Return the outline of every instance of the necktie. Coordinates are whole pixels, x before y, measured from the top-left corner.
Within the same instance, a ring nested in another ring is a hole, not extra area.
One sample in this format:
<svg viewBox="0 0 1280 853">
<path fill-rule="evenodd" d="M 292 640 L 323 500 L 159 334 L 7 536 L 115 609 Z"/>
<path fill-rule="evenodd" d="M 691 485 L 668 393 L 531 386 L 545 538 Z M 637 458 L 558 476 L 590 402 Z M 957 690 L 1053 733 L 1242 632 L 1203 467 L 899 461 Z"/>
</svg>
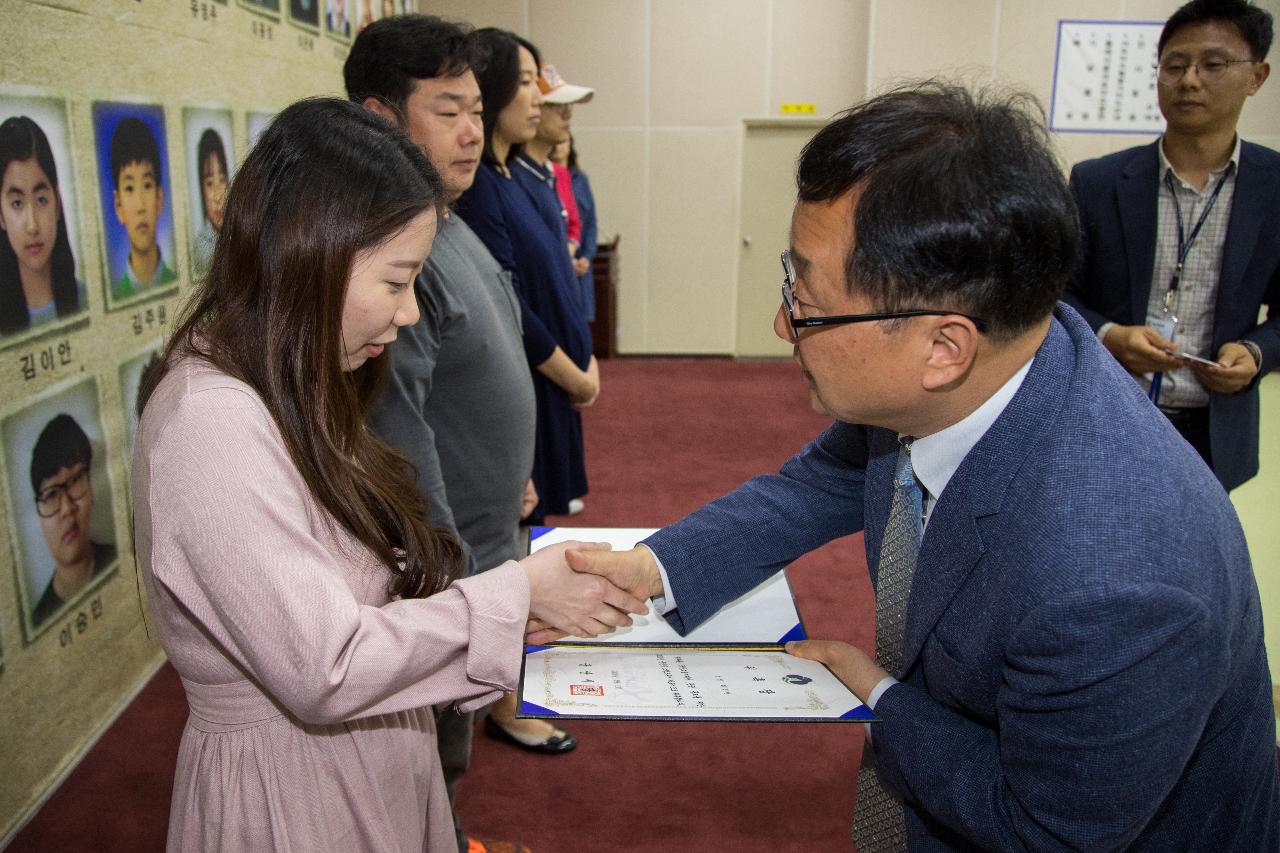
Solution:
<svg viewBox="0 0 1280 853">
<path fill-rule="evenodd" d="M 922 534 L 922 494 L 913 474 L 910 454 L 912 438 L 900 438 L 901 446 L 895 476 L 895 488 L 880 551 L 876 604 L 876 665 L 897 676 L 902 665 L 902 650 L 907 608 Z M 859 772 L 857 800 L 852 835 L 860 853 L 906 850 L 904 811 L 901 801 L 883 786 L 870 756 L 865 756 Z"/>
</svg>

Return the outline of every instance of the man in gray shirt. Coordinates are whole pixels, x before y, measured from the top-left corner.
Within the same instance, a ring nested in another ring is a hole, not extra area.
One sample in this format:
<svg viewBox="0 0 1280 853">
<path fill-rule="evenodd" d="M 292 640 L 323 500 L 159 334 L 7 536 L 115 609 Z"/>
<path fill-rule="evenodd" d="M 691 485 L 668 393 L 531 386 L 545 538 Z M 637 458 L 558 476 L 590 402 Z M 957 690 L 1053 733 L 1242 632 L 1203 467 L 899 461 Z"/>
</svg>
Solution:
<svg viewBox="0 0 1280 853">
<path fill-rule="evenodd" d="M 534 392 L 523 348 L 519 301 L 506 274 L 461 218 L 444 213 L 427 262 L 414 285 L 422 320 L 402 331 L 391 351 L 392 375 L 371 416 L 371 426 L 383 439 L 403 452 L 416 469 L 418 485 L 427 498 L 431 524 L 455 530 L 468 556 L 468 574 L 523 556 L 518 523 L 537 504 L 531 481 L 536 417 Z M 425 153 L 442 178 L 446 202 L 451 203 L 472 185 L 483 140 L 480 91 L 470 67 L 470 41 L 458 26 L 431 17 L 405 14 L 375 22 L 358 35 L 343 69 L 349 98 L 398 124 Z M 450 794 L 469 762 L 473 717 L 442 709 L 437 716 L 439 749 Z M 570 736 L 539 720 L 511 722 L 515 709 L 504 715 L 501 699 L 494 712 L 503 718 L 505 738 L 542 751 L 567 752 L 577 744 Z M 459 851 L 485 850 L 487 846 L 458 832 Z"/>
</svg>

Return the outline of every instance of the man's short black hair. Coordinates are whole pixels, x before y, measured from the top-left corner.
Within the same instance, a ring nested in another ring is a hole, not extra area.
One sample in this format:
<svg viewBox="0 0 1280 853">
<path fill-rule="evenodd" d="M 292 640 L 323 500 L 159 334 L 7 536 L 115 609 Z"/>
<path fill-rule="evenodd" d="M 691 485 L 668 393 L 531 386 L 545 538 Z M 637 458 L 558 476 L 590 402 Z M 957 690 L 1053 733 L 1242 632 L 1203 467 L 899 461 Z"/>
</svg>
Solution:
<svg viewBox="0 0 1280 853">
<path fill-rule="evenodd" d="M 73 417 L 65 413 L 60 413 L 50 420 L 41 432 L 33 448 L 30 470 L 30 475 L 33 491 L 38 494 L 42 483 L 62 470 L 82 463 L 89 467 L 92 462 L 92 447 L 88 437 Z"/>
<path fill-rule="evenodd" d="M 998 340 L 1008 340 L 1047 317 L 1059 298 L 1076 259 L 1079 237 L 1075 208 L 1060 167 L 1051 150 L 1040 105 L 1028 95 L 975 94 L 959 86 L 931 80 L 902 87 L 872 99 L 838 116 L 804 147 L 796 173 L 800 202 L 830 202 L 855 189 L 860 191 L 851 228 L 855 239 L 845 265 L 849 290 L 866 294 L 877 310 L 932 309 L 952 310 L 986 320 L 988 334 Z"/>
<path fill-rule="evenodd" d="M 1249 46 L 1252 60 L 1259 62 L 1265 60 L 1273 40 L 1273 18 L 1270 13 L 1244 0 L 1192 0 L 1179 8 L 1166 22 L 1158 41 L 1157 55 L 1163 54 L 1165 45 L 1178 29 L 1188 25 L 1218 21 L 1234 24 L 1241 36 Z"/>
<path fill-rule="evenodd" d="M 161 165 L 159 148 L 155 136 L 142 120 L 129 115 L 121 120 L 114 131 L 111 142 L 109 155 L 113 184 L 118 187 L 121 170 L 130 164 L 139 162 L 151 165 L 157 187 L 161 185 Z"/>
<path fill-rule="evenodd" d="M 344 65 L 344 81 L 349 99 L 359 104 L 371 96 L 400 112 L 419 80 L 443 77 L 457 77 L 471 68 L 471 48 L 467 33 L 460 25 L 432 16 L 410 14 L 379 19 L 363 29 L 356 38 Z"/>
</svg>

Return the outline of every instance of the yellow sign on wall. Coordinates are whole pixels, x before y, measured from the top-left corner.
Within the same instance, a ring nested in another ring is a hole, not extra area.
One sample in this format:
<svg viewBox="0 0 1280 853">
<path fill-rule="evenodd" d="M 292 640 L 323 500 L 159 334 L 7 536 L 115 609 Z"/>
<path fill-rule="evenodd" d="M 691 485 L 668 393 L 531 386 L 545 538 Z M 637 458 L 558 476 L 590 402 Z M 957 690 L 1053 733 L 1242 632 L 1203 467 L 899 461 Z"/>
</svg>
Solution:
<svg viewBox="0 0 1280 853">
<path fill-rule="evenodd" d="M 817 107 L 816 103 L 798 102 L 782 103 L 779 108 L 781 113 L 785 115 L 812 115 L 817 113 Z"/>
</svg>

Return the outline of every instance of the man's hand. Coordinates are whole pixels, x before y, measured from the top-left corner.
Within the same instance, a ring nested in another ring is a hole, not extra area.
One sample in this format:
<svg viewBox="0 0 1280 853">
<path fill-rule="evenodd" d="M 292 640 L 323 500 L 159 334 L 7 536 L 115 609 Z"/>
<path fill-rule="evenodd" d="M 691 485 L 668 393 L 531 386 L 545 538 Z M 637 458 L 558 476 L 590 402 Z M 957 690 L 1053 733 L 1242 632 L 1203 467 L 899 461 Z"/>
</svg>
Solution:
<svg viewBox="0 0 1280 853">
<path fill-rule="evenodd" d="M 653 554 L 647 547 L 640 545 L 628 551 L 616 551 L 576 549 L 568 551 L 566 555 L 569 565 L 576 571 L 600 576 L 608 579 L 614 585 L 628 592 L 637 599 L 643 599 L 664 594 L 661 577 Z"/>
<path fill-rule="evenodd" d="M 787 652 L 797 657 L 823 662 L 857 697 L 865 702 L 876 685 L 889 674 L 878 666 L 865 652 L 849 644 L 837 641 L 808 640 L 788 642 L 785 647 Z"/>
<path fill-rule="evenodd" d="M 1235 342 L 1227 342 L 1218 351 L 1218 366 L 1212 367 L 1192 362 L 1190 365 L 1200 383 L 1209 390 L 1220 393 L 1234 393 L 1247 386 L 1258 372 L 1258 366 L 1249 350 L 1244 346 Z"/>
<path fill-rule="evenodd" d="M 648 611 L 645 602 L 599 576 L 574 572 L 567 564 L 565 554 L 570 548 L 581 554 L 608 553 L 609 545 L 601 543 L 584 543 L 571 541 L 550 546 L 532 554 L 520 562 L 528 577 L 530 588 L 530 618 L 538 622 L 530 624 L 535 635 L 529 637 L 531 642 L 544 641 L 548 638 L 538 636 L 538 631 L 545 630 L 585 637 L 592 637 L 631 624 L 629 613 L 641 614 Z"/>
<path fill-rule="evenodd" d="M 1126 369 L 1137 374 L 1168 371 L 1180 366 L 1180 361 L 1171 354 L 1177 350 L 1178 345 L 1166 339 L 1147 326 L 1124 326 L 1116 324 L 1108 330 L 1102 343 Z"/>
<path fill-rule="evenodd" d="M 520 518 L 525 520 L 532 513 L 539 500 L 539 496 L 534 482 L 531 478 L 526 485 L 522 496 Z"/>
<path fill-rule="evenodd" d="M 576 274 L 580 277 L 586 273 L 590 268 L 591 261 L 587 258 L 583 257 L 575 257 L 573 260 L 574 269 Z"/>
</svg>

